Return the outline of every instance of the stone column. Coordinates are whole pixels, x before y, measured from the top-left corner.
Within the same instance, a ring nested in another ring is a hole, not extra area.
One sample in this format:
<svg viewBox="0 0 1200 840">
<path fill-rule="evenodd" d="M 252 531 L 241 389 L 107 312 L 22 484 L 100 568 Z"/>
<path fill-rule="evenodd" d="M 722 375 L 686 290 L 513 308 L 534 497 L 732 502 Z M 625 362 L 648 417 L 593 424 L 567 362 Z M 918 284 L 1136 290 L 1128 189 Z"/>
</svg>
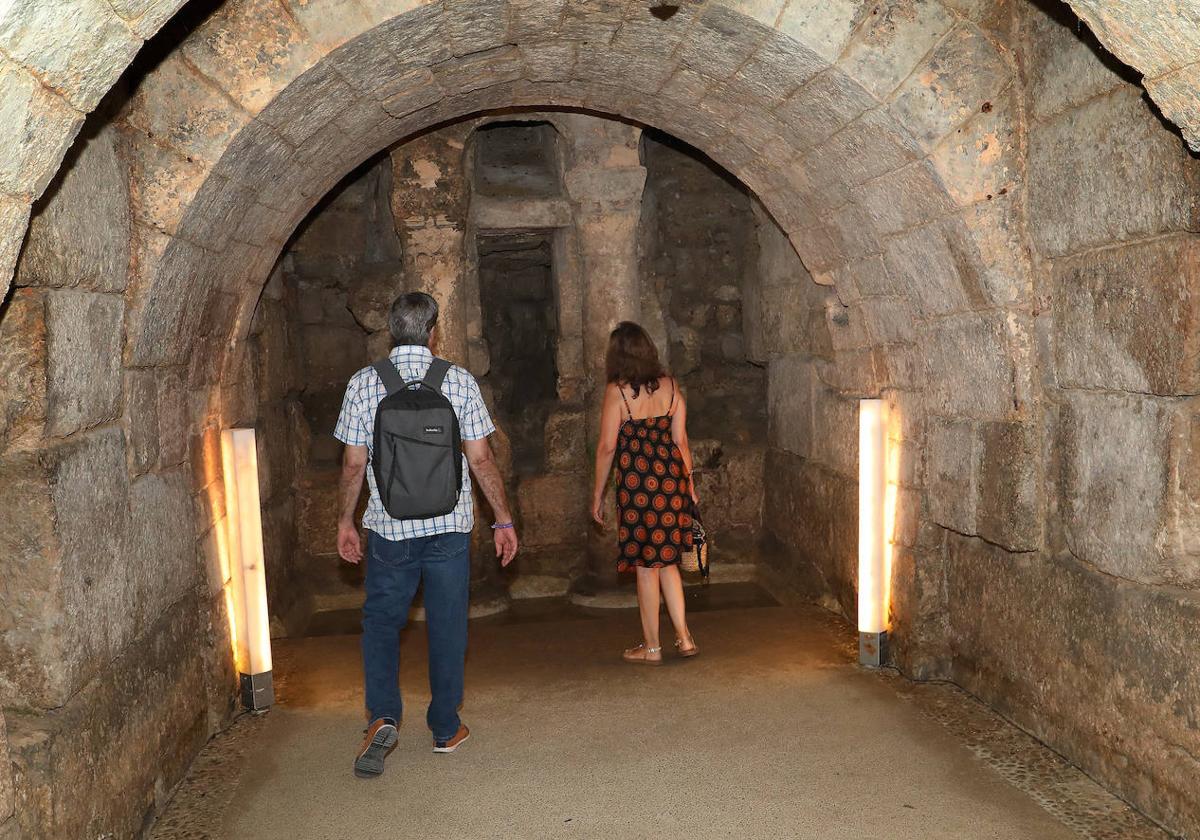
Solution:
<svg viewBox="0 0 1200 840">
<path fill-rule="evenodd" d="M 466 137 L 472 127 L 462 124 L 429 134 L 404 144 L 392 153 L 393 169 L 392 207 L 403 250 L 404 290 L 428 292 L 440 306 L 438 354 L 463 367 L 468 365 L 467 247 L 466 236 L 469 198 L 468 169 L 463 158 Z"/>
<path fill-rule="evenodd" d="M 586 397 L 588 452 L 593 452 L 598 429 L 599 410 L 604 387 L 604 362 L 609 333 L 621 320 L 637 320 L 641 313 L 641 290 L 638 246 L 642 196 L 646 174 L 639 155 L 640 129 L 617 122 L 572 114 L 563 121 L 568 137 L 564 185 L 573 208 L 573 238 L 582 275 L 584 376 Z M 588 550 L 589 564 L 596 587 L 615 586 L 616 527 L 614 509 L 603 532 L 593 527 L 589 532 Z"/>
</svg>

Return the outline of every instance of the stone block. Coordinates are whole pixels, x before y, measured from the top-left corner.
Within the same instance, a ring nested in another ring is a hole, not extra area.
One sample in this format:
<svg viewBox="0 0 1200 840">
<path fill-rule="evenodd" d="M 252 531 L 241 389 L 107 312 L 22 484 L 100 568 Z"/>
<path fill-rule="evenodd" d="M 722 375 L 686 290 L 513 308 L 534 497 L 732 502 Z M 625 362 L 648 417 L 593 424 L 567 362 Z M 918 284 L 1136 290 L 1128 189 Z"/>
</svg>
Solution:
<svg viewBox="0 0 1200 840">
<path fill-rule="evenodd" d="M 802 0 L 798 2 L 791 2 L 785 7 L 776 23 L 778 30 L 803 44 L 829 62 L 834 62 L 846 47 L 859 23 L 868 12 L 868 5 L 858 0 L 834 0 L 830 2 L 818 2 L 814 0 Z"/>
<path fill-rule="evenodd" d="M 863 300 L 860 305 L 865 328 L 872 342 L 879 344 L 890 344 L 900 342 L 908 343 L 915 339 L 915 316 L 910 303 L 905 297 L 876 297 Z"/>
<path fill-rule="evenodd" d="M 34 71 L 50 89 L 61 91 L 74 108 L 83 113 L 91 111 L 131 60 L 141 46 L 142 39 L 128 28 L 105 0 L 73 0 L 69 15 L 62 14 L 60 9 L 32 0 L 15 0 L 0 18 L 0 48 L 6 56 Z"/>
<path fill-rule="evenodd" d="M 1169 401 L 1146 396 L 1066 391 L 1056 438 L 1062 465 L 1058 492 L 1068 545 L 1075 556 L 1111 575 L 1146 583 L 1169 583 L 1193 585 L 1200 577 L 1200 565 L 1194 556 L 1180 555 L 1178 543 L 1174 544 L 1168 526 L 1178 484 L 1171 476 L 1182 465 L 1186 472 L 1196 456 L 1176 427 L 1187 418 L 1178 416 Z"/>
<path fill-rule="evenodd" d="M 120 367 L 124 303 L 119 296 L 71 290 L 52 290 L 47 293 L 46 328 L 48 335 L 48 356 L 47 432 L 52 435 L 63 436 L 117 417 L 121 393 Z"/>
<path fill-rule="evenodd" d="M 832 67 L 819 73 L 777 108 L 777 116 L 791 131 L 786 137 L 798 148 L 809 148 L 826 140 L 870 108 L 875 107 L 875 101 L 861 85 L 837 67 Z"/>
<path fill-rule="evenodd" d="M 1193 237 L 1174 237 L 1086 253 L 1053 263 L 1054 315 L 1054 348 L 1059 383 L 1067 388 L 1112 389 L 1168 395 L 1200 393 L 1200 250 Z"/>
<path fill-rule="evenodd" d="M 857 400 L 843 397 L 831 389 L 816 385 L 813 391 L 813 428 L 811 460 L 830 470 L 857 481 L 858 471 L 858 419 Z"/>
<path fill-rule="evenodd" d="M 311 42 L 284 10 L 283 5 L 265 0 L 250 0 L 238 4 L 222 6 L 189 35 L 180 48 L 184 56 L 209 79 L 217 80 L 230 97 L 249 113 L 256 116 L 289 83 L 317 61 L 323 53 L 319 46 Z"/>
<path fill-rule="evenodd" d="M 973 25 L 961 21 L 934 49 L 919 68 L 901 85 L 889 107 L 919 143 L 926 149 L 932 148 L 990 101 L 1011 82 L 1010 68 L 991 41 Z"/>
<path fill-rule="evenodd" d="M 937 320 L 927 327 L 930 343 L 925 358 L 930 410 L 946 415 L 961 415 L 984 419 L 1007 419 L 1030 402 L 1032 367 L 1032 349 L 1028 326 L 1022 319 L 997 313 L 955 315 Z"/>
<path fill-rule="evenodd" d="M 767 456 L 770 462 L 772 479 L 765 488 L 764 519 L 770 550 L 764 557 L 769 573 L 782 579 L 786 585 L 848 617 L 856 614 L 857 530 L 845 526 L 857 518 L 857 481 L 827 470 L 792 453 L 769 449 Z"/>
<path fill-rule="evenodd" d="M 773 359 L 768 366 L 768 438 L 770 446 L 808 458 L 813 452 L 813 386 L 814 374 L 811 362 L 799 355 L 789 355 Z"/>
<path fill-rule="evenodd" d="M 979 496 L 976 505 L 975 532 L 988 541 L 1013 551 L 1037 551 L 1043 546 L 1045 486 L 1040 428 L 1031 422 L 992 422 L 980 424 L 977 431 L 979 441 L 977 449 L 977 488 Z"/>
<path fill-rule="evenodd" d="M 908 0 L 887 0 L 876 5 L 855 33 L 851 42 L 837 60 L 837 65 L 883 102 L 913 72 L 917 65 L 954 24 L 955 19 L 940 2 L 913 3 Z"/>
<path fill-rule="evenodd" d="M 83 122 L 85 116 L 39 82 L 30 72 L 6 58 L 0 57 L 0 150 L 0 190 L 11 195 L 40 195 L 49 183 Z"/>
<path fill-rule="evenodd" d="M 988 201 L 1016 190 L 1020 185 L 1023 166 L 1020 159 L 1021 151 L 1017 135 L 1017 115 L 1019 111 L 1016 92 L 1011 87 L 981 104 L 961 128 L 947 136 L 932 152 L 929 160 L 949 196 L 961 207 Z"/>
<path fill-rule="evenodd" d="M 1030 128 L 1028 158 L 1028 209 L 1030 216 L 1030 234 L 1044 257 L 1061 256 L 1118 241 L 1197 228 L 1200 163 L 1191 159 L 1176 135 L 1165 129 L 1135 88 L 1123 88 Z M 1090 139 L 1081 145 L 1081 135 Z"/>
<path fill-rule="evenodd" d="M 1143 78 L 1144 87 L 1166 119 L 1180 128 L 1184 138 L 1192 152 L 1200 151 L 1200 117 L 1196 109 L 1196 93 L 1200 88 L 1200 62 L 1193 63 L 1153 79 Z"/>
<path fill-rule="evenodd" d="M 18 727 L 10 723 L 10 747 L 17 770 L 17 793 L 24 803 L 53 803 L 53 808 L 19 808 L 18 815 L 24 837 L 136 837 L 142 830 L 147 813 L 153 806 L 154 790 L 174 790 L 192 759 L 209 737 L 206 679 L 210 657 L 230 661 L 229 645 L 218 651 L 220 631 L 209 624 L 209 610 L 192 597 L 177 604 L 130 647 L 52 714 L 24 717 Z M 228 718 L 217 718 L 217 726 L 223 726 Z"/>
<path fill-rule="evenodd" d="M 159 429 L 158 420 L 158 396 L 155 382 L 156 374 L 153 370 L 132 370 L 125 373 L 125 424 L 128 446 L 129 463 L 131 474 L 138 475 L 144 473 L 157 464 L 159 455 L 158 444 Z"/>
<path fill-rule="evenodd" d="M 728 496 L 719 502 L 719 507 L 727 527 L 747 528 L 757 532 L 762 522 L 763 497 L 766 480 L 765 472 L 766 452 L 762 447 L 749 448 L 728 448 L 723 451 L 722 469 L 725 474 L 724 485 Z M 704 510 L 712 508 L 710 503 Z"/>
<path fill-rule="evenodd" d="M 94 135 L 82 139 L 63 165 L 50 188 L 36 205 L 17 270 L 17 281 L 22 285 L 77 286 L 96 291 L 120 291 L 126 288 L 129 265 L 129 174 L 116 155 L 116 130 L 108 126 Z"/>
<path fill-rule="evenodd" d="M 109 0 L 110 5 L 119 17 L 142 39 L 147 40 L 184 4 L 179 0 Z"/>
<path fill-rule="evenodd" d="M 178 370 L 161 370 L 158 377 L 157 386 L 158 448 L 161 465 L 167 467 L 177 465 L 186 461 L 188 457 L 188 444 L 190 432 L 188 406 L 188 395 L 181 376 Z"/>
<path fill-rule="evenodd" d="M 5 602 L 0 657 L 5 663 L 0 688 L 6 706 L 52 708 L 64 703 L 111 655 L 111 626 L 125 615 L 119 579 L 124 533 L 128 520 L 128 483 L 122 430 L 110 428 L 73 436 L 65 443 L 44 450 L 36 456 L 12 456 L 3 465 L 7 515 L 0 533 L 6 588 L 10 596 Z M 63 622 L 62 615 L 72 615 L 71 622 Z"/>
<path fill-rule="evenodd" d="M 367 364 L 365 349 L 365 337 L 361 330 L 312 326 L 302 332 L 300 339 L 303 355 L 306 387 L 317 389 L 343 388 L 352 375 Z"/>
<path fill-rule="evenodd" d="M 971 422 L 934 416 L 926 424 L 924 476 L 928 502 L 928 514 L 934 522 L 959 533 L 972 534 L 976 532 L 977 508 L 979 497 L 977 466 L 977 440 Z"/>
<path fill-rule="evenodd" d="M 547 420 L 545 428 L 545 453 L 547 470 L 551 472 L 571 472 L 586 471 L 591 465 L 587 463 L 588 451 L 586 435 L 586 416 L 580 411 L 559 409 L 552 413 Z"/>
<path fill-rule="evenodd" d="M 953 647 L 954 680 L 1120 795 L 1163 822 L 1178 827 L 1200 826 L 1200 805 L 1193 794 L 1195 773 L 1193 757 L 1200 747 L 1195 711 L 1200 705 L 1200 689 L 1192 677 L 1200 668 L 1200 658 L 1190 630 L 1200 621 L 1200 605 L 1194 593 L 1177 588 L 1131 585 L 1064 554 L 1018 557 L 980 541 L 950 535 L 946 561 L 949 638 Z M 1136 709 L 1137 727 L 1127 728 L 1131 709 Z"/>
<path fill-rule="evenodd" d="M 15 793 L 13 785 L 12 768 L 8 744 L 7 729 L 3 715 L 0 713 L 0 838 L 10 837 L 14 840 L 18 837 L 13 826 L 6 830 L 4 826 L 5 822 L 13 813 L 15 802 Z"/>
<path fill-rule="evenodd" d="M 791 38 L 777 33 L 770 33 L 753 54 L 737 71 L 730 82 L 734 89 L 745 88 L 751 95 L 750 99 L 773 105 L 782 103 L 826 66 L 826 62 L 814 53 L 806 49 Z"/>
<path fill-rule="evenodd" d="M 964 264 L 969 267 L 968 275 L 976 276 L 985 299 L 997 307 L 1025 308 L 1033 297 L 1033 273 L 1025 229 L 1024 215 L 1017 197 L 1010 192 L 1007 196 L 996 196 L 993 200 L 979 202 L 961 210 L 954 221 L 946 224 L 968 243 L 963 253 Z"/>
<path fill-rule="evenodd" d="M 244 110 L 233 108 L 224 92 L 200 77 L 189 63 L 176 54 L 171 54 L 142 77 L 122 115 L 130 126 L 140 132 L 167 143 L 181 154 L 212 164 L 219 160 L 229 143 L 250 118 Z"/>
<path fill-rule="evenodd" d="M 517 506 L 520 512 L 522 541 L 531 548 L 558 545 L 580 548 L 585 545 L 588 534 L 589 510 L 589 494 L 581 488 L 579 477 L 573 474 L 525 477 L 520 479 L 517 490 Z"/>
<path fill-rule="evenodd" d="M 46 418 L 46 365 L 47 343 L 45 316 L 45 292 L 35 289 L 16 289 L 12 295 L 0 320 L 0 395 L 0 451 L 34 446 L 41 440 Z"/>
<path fill-rule="evenodd" d="M 713 79 L 722 80 L 730 78 L 751 56 L 770 31 L 767 27 L 756 25 L 731 10 L 718 5 L 706 8 L 677 53 L 681 63 Z"/>
<path fill-rule="evenodd" d="M 909 231 L 889 239 L 884 255 L 884 261 L 892 284 L 899 289 L 910 289 L 923 315 L 937 315 L 961 311 L 982 300 L 976 277 L 970 274 L 964 275 L 964 250 L 968 245 L 955 236 L 953 231 L 940 223 L 933 223 Z"/>
<path fill-rule="evenodd" d="M 0 294 L 6 295 L 11 284 L 28 224 L 30 212 L 30 206 L 26 200 L 0 193 Z"/>
<path fill-rule="evenodd" d="M 1079 21 L 1067 8 L 1047 5 L 1027 4 L 1018 7 L 1022 38 L 1021 57 L 1027 68 L 1030 113 L 1035 121 L 1043 121 L 1121 86 L 1125 83 L 1120 65 L 1099 43 L 1090 29 L 1078 25 Z"/>
<path fill-rule="evenodd" d="M 943 215 L 953 207 L 937 171 L 924 160 L 906 166 L 872 180 L 855 189 L 853 193 L 854 200 L 861 205 L 875 230 L 882 235 L 892 234 L 930 222 Z"/>
<path fill-rule="evenodd" d="M 191 479 L 181 467 L 168 472 L 143 475 L 131 484 L 129 494 L 129 527 L 121 564 L 112 574 L 114 585 L 121 587 L 121 601 L 126 619 L 112 624 L 112 643 L 115 650 L 119 650 L 150 627 L 171 605 L 176 603 L 201 580 L 201 571 L 197 561 L 196 525 L 193 514 Z"/>
<path fill-rule="evenodd" d="M 182 239 L 163 237 L 139 224 L 135 238 L 138 257 L 148 260 L 139 271 L 145 285 L 132 304 L 127 323 L 127 363 L 137 367 L 182 364 L 190 359 L 191 346 L 188 342 L 177 340 L 182 336 L 195 336 L 214 279 L 206 268 L 206 253 Z"/>
<path fill-rule="evenodd" d="M 297 499 L 297 523 L 298 547 L 301 552 L 311 555 L 337 555 L 336 539 L 337 524 L 340 513 L 340 502 L 338 496 L 338 484 L 339 470 L 333 469 L 310 469 L 303 475 Z"/>
</svg>

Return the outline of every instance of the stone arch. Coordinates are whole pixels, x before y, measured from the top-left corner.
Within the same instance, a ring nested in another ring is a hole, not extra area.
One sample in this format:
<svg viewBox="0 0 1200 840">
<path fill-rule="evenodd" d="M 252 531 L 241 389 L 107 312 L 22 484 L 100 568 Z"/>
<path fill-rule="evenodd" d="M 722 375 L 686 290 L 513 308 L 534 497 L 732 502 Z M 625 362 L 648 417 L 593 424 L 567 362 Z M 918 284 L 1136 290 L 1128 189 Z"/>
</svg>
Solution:
<svg viewBox="0 0 1200 840">
<path fill-rule="evenodd" d="M 428 128 L 505 106 L 578 108 L 652 125 L 701 149 L 746 184 L 785 233 L 815 281 L 831 290 L 822 326 L 832 350 L 824 361 L 780 364 L 776 392 L 794 401 L 786 410 L 800 418 L 787 446 L 802 455 L 818 454 L 846 475 L 854 470 L 853 398 L 888 392 L 906 423 L 896 434 L 911 446 L 932 427 L 931 447 L 974 447 L 983 423 L 1001 425 L 1031 459 L 1039 455 L 1031 381 L 1030 279 L 1018 210 L 1013 59 L 987 23 L 941 2 L 889 9 L 883 16 L 855 3 L 832 10 L 818 3 L 688 5 L 664 22 L 639 5 L 611 3 L 547 5 L 486 0 L 395 6 L 283 7 L 267 0 L 240 0 L 219 7 L 142 78 L 120 116 L 130 146 L 135 267 L 127 325 L 126 364 L 133 369 L 173 369 L 191 359 L 190 385 L 210 394 L 196 424 L 213 428 L 250 417 L 238 354 L 262 283 L 295 225 L 333 184 L 372 153 Z M 1035 550 L 1042 542 L 1040 487 L 1018 481 L 1015 502 L 1028 515 L 1017 521 L 979 505 L 930 500 L 937 521 L 1014 550 Z M 902 530 L 914 535 L 923 511 L 920 477 L 903 481 Z M 842 605 L 853 612 L 853 568 L 834 571 Z"/>
<path fill-rule="evenodd" d="M 1041 394 L 1033 386 L 1037 311 L 1021 204 L 1015 65 L 1001 30 L 1003 16 L 968 0 L 875 6 L 856 1 L 730 0 L 685 6 L 669 21 L 657 21 L 640 4 L 448 0 L 437 3 L 232 1 L 187 32 L 179 45 L 142 77 L 115 124 L 123 132 L 133 172 L 129 195 L 135 218 L 125 371 L 111 371 L 103 418 L 119 411 L 121 388 L 128 413 L 149 398 L 175 429 L 203 429 L 193 447 L 202 482 L 212 491 L 194 513 L 202 530 L 218 513 L 214 431 L 253 404 L 238 360 L 256 296 L 287 234 L 333 183 L 371 153 L 425 128 L 497 107 L 578 107 L 654 125 L 707 152 L 754 190 L 818 282 L 830 289 L 814 333 L 824 331 L 825 354 L 813 362 L 782 352 L 773 368 L 773 396 L 787 415 L 803 419 L 775 435 L 782 449 L 812 453 L 842 468 L 853 463 L 853 443 L 830 431 L 848 426 L 850 399 L 884 391 L 902 408 L 899 527 L 895 620 L 900 660 L 916 674 L 946 675 L 943 649 L 946 634 L 971 637 L 952 675 L 1004 700 L 987 680 L 1041 679 L 1066 667 L 1051 654 L 1013 667 L 1003 655 L 1021 647 L 1020 634 L 988 639 L 972 599 L 974 578 L 961 573 L 989 562 L 1024 580 L 986 605 L 995 628 L 1038 593 L 1046 615 L 1090 616 L 1098 638 L 1168 648 L 1170 637 L 1139 635 L 1141 624 L 1085 612 L 1108 593 L 1084 563 L 1012 561 L 1044 545 Z M 12 49 L 13 32 L 0 24 L 0 72 L 19 80 L 17 109 L 32 140 L 0 146 L 13 151 L 0 175 L 0 268 L 12 262 L 32 196 L 40 193 L 82 120 L 137 48 L 179 5 L 170 0 L 137 8 L 111 39 L 122 47 L 107 50 L 107 27 L 72 29 L 67 50 Z M 187 448 L 172 452 L 169 475 L 145 474 L 132 490 L 120 469 L 141 459 L 139 432 L 111 426 L 45 445 L 55 450 L 44 460 L 19 455 L 31 473 L 104 474 L 102 517 L 151 508 L 168 525 L 188 520 Z M 195 638 L 205 620 L 164 611 L 176 590 L 155 594 L 116 631 L 74 627 L 34 652 L 52 659 L 51 642 L 76 652 L 52 680 L 38 683 L 39 657 L 28 656 L 19 678 L 37 684 L 20 701 L 36 708 L 57 708 L 93 677 L 96 663 L 79 664 L 96 652 L 110 658 L 166 615 L 154 631 L 170 641 Z M 1129 439 L 1127 415 L 1142 411 L 1097 393 L 1111 384 L 1079 362 L 1067 374 L 1081 391 L 1065 413 L 1069 446 L 1115 433 Z M 143 526 L 132 542 L 60 521 L 21 557 L 78 551 L 88 541 L 117 556 L 121 551 L 163 551 L 154 527 Z M 936 548 L 922 525 L 939 524 L 959 576 L 949 602 L 972 605 L 950 617 L 924 621 L 939 612 Z M 1164 29 L 1148 9 L 1129 12 L 1123 29 L 1104 21 L 1115 50 L 1143 18 L 1165 45 L 1187 40 L 1195 29 L 1185 14 Z M 76 616 L 117 610 L 67 574 L 41 588 L 59 594 Z M 1170 359 L 1150 385 L 1135 366 L 1122 373 L 1126 391 L 1182 398 L 1195 388 L 1171 379 Z M 1082 501 L 1066 536 L 1110 573 L 1112 560 L 1088 542 L 1092 499 Z M 1151 588 L 1135 565 L 1115 569 L 1139 585 L 1124 587 L 1168 615 L 1195 615 Z M 1179 780 L 1164 797 L 1166 812 L 1195 816 L 1187 774 L 1160 773 Z M 1045 251 L 1064 264 L 1076 256 L 1067 225 L 1041 235 Z M 1022 719 L 1053 734 L 1073 717 L 1058 707 Z M 160 671 L 194 689 L 202 680 L 193 662 L 167 664 Z M 34 482 L 38 523 L 54 522 L 57 499 Z M 796 327 L 776 324 L 767 355 L 794 348 Z M 1167 715 L 1157 728 L 1176 744 L 1192 736 Z M 1182 87 L 1195 66 L 1158 66 Z M 1137 674 L 1164 709 L 1156 673 Z M 194 545 L 170 545 L 171 557 L 194 561 Z M 1175 568 L 1154 572 L 1149 584 L 1179 581 Z M 977 483 L 1010 489 L 1002 497 L 985 497 Z M 1160 758 L 1133 753 L 1140 766 L 1161 769 Z M 1148 435 L 1167 428 L 1156 413 L 1146 423 Z M 107 4 L 80 4 L 108 22 Z M 1081 695 L 1095 685 L 1073 670 Z M 1140 474 L 1124 460 L 1111 475 Z M 836 569 L 846 593 L 853 569 Z M 1001 662 L 990 675 L 981 651 Z M 1043 176 L 1064 159 L 1046 156 Z M 845 398 L 817 404 L 817 391 Z"/>
<path fill-rule="evenodd" d="M 152 37 L 184 4 L 184 0 L 131 0 L 114 5 L 83 0 L 72 11 L 82 23 L 64 32 L 56 16 L 48 15 L 34 3 L 13 3 L 0 19 L 1 72 L 6 81 L 4 107 L 14 134 L 5 144 L 6 152 L 0 177 L 0 274 L 7 292 L 33 201 L 40 196 L 61 164 L 85 117 L 124 71 L 144 41 Z M 1146 86 L 1167 116 L 1183 129 L 1193 147 L 1197 144 L 1197 114 L 1194 108 L 1197 65 L 1179 57 L 1194 54 L 1200 13 L 1194 0 L 1167 8 L 1143 4 L 1131 9 L 1110 0 L 1068 0 L 1071 6 L 1118 56 L 1147 77 Z M 365 1 L 338 8 L 349 19 L 403 11 L 403 5 Z M 742 2 L 748 14 L 770 24 L 788 13 L 783 2 Z M 831 17 L 854 19 L 863 15 L 863 0 L 840 3 Z M 958 0 L 951 5 L 987 24 L 991 11 Z M 801 6 L 797 19 L 812 19 L 811 13 Z M 308 15 L 304 4 L 297 3 L 296 16 Z"/>
<path fill-rule="evenodd" d="M 831 291 L 820 330 L 829 330 L 827 359 L 786 361 L 773 368 L 775 393 L 796 427 L 772 432 L 799 456 L 820 458 L 843 476 L 854 475 L 853 398 L 888 393 L 905 424 L 895 432 L 907 451 L 901 489 L 897 579 L 912 582 L 920 522 L 929 519 L 1016 551 L 1037 550 L 1043 543 L 1042 489 L 1019 464 L 1041 456 L 1032 379 L 1031 281 L 1020 218 L 1012 56 L 985 22 L 941 2 L 897 7 L 880 16 L 861 5 L 715 3 L 684 7 L 666 22 L 629 3 L 544 5 L 491 0 L 398 7 L 284 7 L 266 0 L 242 0 L 219 7 L 142 79 L 122 112 L 133 163 L 132 208 L 136 273 L 127 321 L 126 364 L 134 369 L 177 369 L 190 358 L 190 387 L 209 389 L 204 411 L 192 423 L 208 429 L 253 417 L 237 353 L 252 318 L 257 291 L 294 226 L 331 186 L 370 154 L 422 130 L 498 107 L 577 107 L 654 126 L 699 148 L 745 183 L 785 233 L 815 281 Z M 925 498 L 917 442 L 939 456 L 962 450 L 997 459 L 997 478 L 1014 487 L 1003 499 L 980 497 L 976 487 L 951 482 Z M 934 604 L 901 586 L 896 591 L 899 650 L 921 630 L 920 610 Z M 846 542 L 826 580 L 847 613 L 854 611 L 853 546 Z M 982 436 L 1000 434 L 1022 461 L 983 447 Z M 788 334 L 772 352 L 791 351 L 796 337 Z"/>
</svg>

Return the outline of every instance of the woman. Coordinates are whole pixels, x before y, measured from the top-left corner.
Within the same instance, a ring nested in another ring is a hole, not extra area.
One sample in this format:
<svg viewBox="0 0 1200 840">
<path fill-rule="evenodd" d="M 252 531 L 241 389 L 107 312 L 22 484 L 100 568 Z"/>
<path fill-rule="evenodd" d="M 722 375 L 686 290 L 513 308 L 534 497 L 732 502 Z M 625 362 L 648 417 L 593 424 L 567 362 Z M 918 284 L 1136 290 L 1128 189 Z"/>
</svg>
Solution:
<svg viewBox="0 0 1200 840">
<path fill-rule="evenodd" d="M 615 456 L 618 469 L 618 571 L 636 568 L 638 598 L 644 642 L 623 652 L 627 662 L 658 665 L 663 661 L 659 636 L 660 590 L 675 630 L 675 645 L 681 657 L 695 656 L 699 651 L 686 625 L 683 586 L 679 568 L 681 553 L 692 547 L 692 510 L 697 498 L 691 478 L 693 465 L 685 428 L 686 405 L 675 380 L 663 368 L 653 341 L 640 325 L 623 321 L 611 332 L 606 362 L 607 383 L 601 414 L 593 499 L 593 519 L 603 526 L 603 497 Z"/>
</svg>

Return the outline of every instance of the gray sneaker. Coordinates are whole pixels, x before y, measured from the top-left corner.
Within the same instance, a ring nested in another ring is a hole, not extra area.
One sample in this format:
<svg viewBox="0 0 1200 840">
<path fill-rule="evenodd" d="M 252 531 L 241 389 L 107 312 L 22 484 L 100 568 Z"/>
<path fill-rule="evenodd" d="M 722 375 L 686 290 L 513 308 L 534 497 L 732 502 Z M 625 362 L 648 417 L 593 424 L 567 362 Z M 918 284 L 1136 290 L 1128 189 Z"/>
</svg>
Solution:
<svg viewBox="0 0 1200 840">
<path fill-rule="evenodd" d="M 398 739 L 397 726 L 385 719 L 379 719 L 368 728 L 359 753 L 354 763 L 354 774 L 360 778 L 372 778 L 383 774 L 385 759 L 395 747 Z"/>
</svg>

